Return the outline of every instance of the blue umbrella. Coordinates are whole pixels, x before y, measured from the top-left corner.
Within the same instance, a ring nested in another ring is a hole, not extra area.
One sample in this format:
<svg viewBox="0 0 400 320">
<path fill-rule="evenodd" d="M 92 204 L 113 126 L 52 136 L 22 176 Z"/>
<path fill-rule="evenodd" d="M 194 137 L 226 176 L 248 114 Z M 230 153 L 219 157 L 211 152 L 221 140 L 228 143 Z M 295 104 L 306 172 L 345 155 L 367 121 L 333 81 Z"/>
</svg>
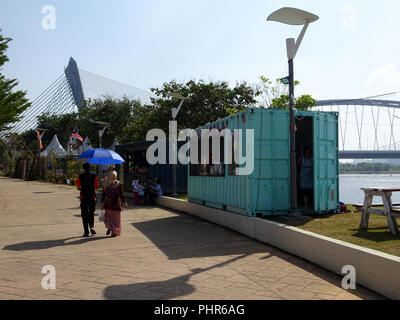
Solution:
<svg viewBox="0 0 400 320">
<path fill-rule="evenodd" d="M 77 161 L 85 163 L 87 163 L 95 165 L 110 165 L 114 164 L 119 165 L 125 162 L 123 158 L 120 155 L 113 151 L 105 149 L 92 149 L 84 152 L 78 157 Z"/>
</svg>

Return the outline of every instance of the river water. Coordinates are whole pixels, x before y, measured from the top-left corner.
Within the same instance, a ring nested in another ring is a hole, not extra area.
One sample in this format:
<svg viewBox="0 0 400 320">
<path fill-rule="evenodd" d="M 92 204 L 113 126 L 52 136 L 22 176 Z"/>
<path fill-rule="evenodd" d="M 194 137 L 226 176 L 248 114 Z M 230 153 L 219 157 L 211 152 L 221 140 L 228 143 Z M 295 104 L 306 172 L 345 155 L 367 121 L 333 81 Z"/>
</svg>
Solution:
<svg viewBox="0 0 400 320">
<path fill-rule="evenodd" d="M 364 194 L 361 188 L 366 187 L 379 187 L 400 188 L 400 175 L 340 175 L 340 201 L 349 204 L 362 204 L 364 199 Z M 394 203 L 400 203 L 400 192 L 398 193 L 394 193 L 392 199 Z M 374 199 L 374 203 L 382 203 L 382 199 L 375 197 Z"/>
</svg>

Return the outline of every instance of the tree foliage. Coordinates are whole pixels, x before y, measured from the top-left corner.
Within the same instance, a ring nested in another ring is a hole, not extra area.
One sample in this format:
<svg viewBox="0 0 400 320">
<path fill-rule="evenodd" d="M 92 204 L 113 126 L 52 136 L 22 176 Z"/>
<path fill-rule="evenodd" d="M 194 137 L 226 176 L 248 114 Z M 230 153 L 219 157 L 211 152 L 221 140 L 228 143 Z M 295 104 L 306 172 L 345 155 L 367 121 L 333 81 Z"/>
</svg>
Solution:
<svg viewBox="0 0 400 320">
<path fill-rule="evenodd" d="M 356 164 L 348 163 L 340 163 L 340 165 L 339 169 L 341 174 L 351 173 L 362 174 L 370 174 L 393 173 L 399 173 L 400 171 L 400 166 L 387 163 L 372 163 L 365 162 Z"/>
<path fill-rule="evenodd" d="M 178 130 L 190 128 L 195 129 L 205 124 L 241 111 L 256 104 L 256 90 L 245 82 L 236 84 L 232 89 L 227 82 L 206 82 L 202 80 L 198 81 L 191 80 L 185 83 L 179 83 L 175 81 L 171 81 L 163 84 L 162 88 L 153 88 L 152 91 L 156 94 L 158 98 L 153 100 L 153 104 L 149 106 L 144 106 L 137 116 L 125 131 L 126 137 L 134 141 L 144 140 L 148 131 L 153 128 L 162 129 L 167 134 L 169 123 L 172 119 L 172 109 L 178 107 L 180 101 L 170 98 L 168 93 L 177 93 L 187 98 L 186 99 L 177 117 L 178 126 Z"/>
<path fill-rule="evenodd" d="M 50 142 L 54 135 L 57 135 L 60 142 L 64 147 L 67 145 L 74 129 L 78 129 L 79 133 L 83 138 L 88 137 L 94 147 L 99 147 L 99 138 L 98 131 L 105 126 L 93 123 L 93 121 L 101 121 L 111 124 L 107 128 L 102 138 L 102 145 L 107 148 L 111 147 L 115 139 L 119 140 L 124 140 L 124 130 L 134 119 L 139 109 L 143 108 L 138 101 L 126 99 L 118 100 L 110 98 L 106 98 L 103 100 L 88 101 L 77 113 L 58 115 L 43 114 L 38 117 L 38 127 L 46 130 L 41 143 L 46 147 Z M 21 135 L 31 149 L 36 150 L 37 146 L 36 131 L 30 130 Z"/>
<path fill-rule="evenodd" d="M 139 117 L 143 111 L 143 108 L 139 101 L 135 100 L 130 100 L 126 98 L 119 100 L 113 99 L 108 97 L 103 100 L 99 100 L 89 101 L 84 107 L 80 109 L 78 116 L 79 120 L 79 134 L 85 137 L 87 135 L 94 146 L 99 146 L 99 136 L 98 131 L 104 129 L 104 126 L 96 124 L 90 121 L 99 121 L 111 124 L 107 128 L 102 138 L 102 143 L 103 147 L 111 147 L 115 139 L 116 139 L 120 142 L 128 140 L 126 138 L 125 128 L 133 122 L 135 118 Z"/>
<path fill-rule="evenodd" d="M 280 79 L 276 79 L 275 82 L 268 78 L 261 76 L 259 81 L 261 82 L 257 89 L 258 89 L 264 105 L 266 105 L 268 108 L 288 110 L 289 108 L 289 103 L 288 86 L 283 84 Z M 310 95 L 302 95 L 298 97 L 295 97 L 295 108 L 298 110 L 309 110 L 316 105 L 316 100 Z M 295 81 L 295 86 L 301 85 L 299 81 Z"/>
<path fill-rule="evenodd" d="M 13 79 L 7 79 L 2 73 L 2 68 L 5 63 L 9 60 L 5 53 L 8 47 L 8 43 L 13 39 L 3 37 L 0 32 L 0 131 L 2 131 L 9 128 L 11 124 L 19 120 L 20 114 L 26 110 L 30 105 L 29 101 L 25 98 L 26 92 L 18 90 L 15 90 L 18 84 L 17 80 Z"/>
<path fill-rule="evenodd" d="M 227 82 L 199 81 L 192 80 L 182 83 L 175 81 L 166 82 L 159 88 L 150 89 L 157 95 L 149 105 L 141 105 L 138 101 L 125 98 L 121 100 L 107 98 L 100 100 L 87 101 L 83 107 L 76 113 L 60 115 L 52 115 L 44 114 L 38 117 L 38 126 L 47 130 L 43 138 L 44 148 L 48 145 L 56 133 L 61 144 L 66 146 L 73 131 L 76 127 L 82 137 L 88 137 L 94 147 L 99 147 L 99 137 L 97 132 L 105 127 L 92 122 L 99 121 L 109 123 L 102 139 L 102 146 L 109 149 L 116 138 L 119 143 L 129 143 L 145 140 L 148 132 L 152 129 L 161 129 L 168 134 L 169 123 L 172 119 L 172 109 L 178 107 L 180 101 L 170 97 L 168 93 L 177 93 L 187 98 L 186 99 L 176 119 L 178 124 L 178 130 L 190 128 L 195 129 L 209 123 L 236 113 L 257 105 L 257 98 L 262 92 L 273 108 L 286 109 L 288 104 L 287 95 L 281 94 L 284 86 L 274 86 L 268 78 L 261 78 L 265 89 L 255 88 L 245 83 L 236 83 L 235 87 L 230 87 Z M 32 130 L 24 133 L 20 137 L 24 140 L 27 147 L 35 152 L 37 148 L 36 132 Z M 304 110 L 315 104 L 315 100 L 306 95 L 296 99 L 296 105 L 298 109 Z"/>
<path fill-rule="evenodd" d="M 38 127 L 46 130 L 45 134 L 43 135 L 42 142 L 44 146 L 47 146 L 51 141 L 54 135 L 58 135 L 57 136 L 60 142 L 64 147 L 68 142 L 73 130 L 77 127 L 79 123 L 78 115 L 76 112 L 71 114 L 55 115 L 42 114 L 37 118 L 38 122 Z M 37 141 L 36 137 L 36 131 L 34 130 L 29 131 L 26 133 L 29 134 L 30 139 Z"/>
</svg>

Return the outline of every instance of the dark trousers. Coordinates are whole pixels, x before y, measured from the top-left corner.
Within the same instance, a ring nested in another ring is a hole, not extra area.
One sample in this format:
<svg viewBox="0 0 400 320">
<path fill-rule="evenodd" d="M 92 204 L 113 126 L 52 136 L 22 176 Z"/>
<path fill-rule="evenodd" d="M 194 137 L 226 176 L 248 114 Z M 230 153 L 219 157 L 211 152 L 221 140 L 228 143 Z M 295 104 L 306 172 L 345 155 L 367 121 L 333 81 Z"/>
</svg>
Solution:
<svg viewBox="0 0 400 320">
<path fill-rule="evenodd" d="M 91 201 L 89 202 L 81 202 L 81 213 L 84 230 L 85 234 L 89 234 L 89 228 L 94 228 L 94 214 L 96 205 L 96 201 Z"/>
</svg>

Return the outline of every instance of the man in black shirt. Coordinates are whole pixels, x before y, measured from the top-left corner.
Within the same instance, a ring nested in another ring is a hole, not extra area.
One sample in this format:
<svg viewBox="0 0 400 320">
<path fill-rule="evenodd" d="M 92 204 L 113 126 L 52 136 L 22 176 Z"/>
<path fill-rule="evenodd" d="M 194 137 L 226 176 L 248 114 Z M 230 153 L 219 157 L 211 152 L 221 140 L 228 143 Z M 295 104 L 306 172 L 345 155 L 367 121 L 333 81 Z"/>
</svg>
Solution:
<svg viewBox="0 0 400 320">
<path fill-rule="evenodd" d="M 98 179 L 96 175 L 90 173 L 90 166 L 87 162 L 83 166 L 84 173 L 80 174 L 76 182 L 77 187 L 81 192 L 80 196 L 81 206 L 81 213 L 84 230 L 84 234 L 83 237 L 89 237 L 89 228 L 92 235 L 96 235 L 96 231 L 94 229 L 94 214 L 96 207 L 96 190 L 99 186 Z"/>
</svg>

